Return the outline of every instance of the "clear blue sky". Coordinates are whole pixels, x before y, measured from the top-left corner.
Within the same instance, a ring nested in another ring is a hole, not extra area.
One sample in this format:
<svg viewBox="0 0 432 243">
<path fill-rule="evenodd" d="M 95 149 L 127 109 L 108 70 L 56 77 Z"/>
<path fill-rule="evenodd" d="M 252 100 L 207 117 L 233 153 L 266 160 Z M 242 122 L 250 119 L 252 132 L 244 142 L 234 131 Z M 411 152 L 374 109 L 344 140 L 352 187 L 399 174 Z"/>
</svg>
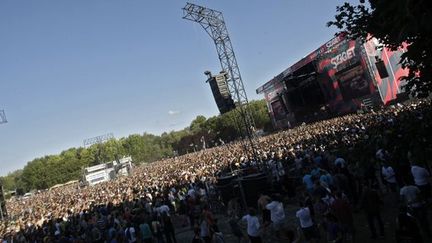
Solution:
<svg viewBox="0 0 432 243">
<path fill-rule="evenodd" d="M 182 19 L 182 8 L 187 1 L 171 0 L 40 0 L 36 1 L 12 0 L 0 0 L 0 108 L 5 110 L 9 123 L 0 125 L 0 175 L 19 169 L 34 158 L 50 154 L 56 154 L 67 148 L 81 146 L 84 139 L 112 132 L 117 139 L 130 134 L 148 132 L 157 134 L 186 127 L 194 117 L 201 114 L 207 117 L 217 115 L 218 111 L 203 72 L 207 70 L 218 72 L 220 68 L 215 48 L 211 40 L 198 24 Z M 284 0 L 266 1 L 249 0 L 237 1 L 227 0 L 209 1 L 191 1 L 223 12 L 238 61 L 249 99 L 263 98 L 255 94 L 255 89 L 331 38 L 335 30 L 324 25 L 335 15 L 335 7 L 343 1 L 303 0 L 290 1 Z"/>
</svg>

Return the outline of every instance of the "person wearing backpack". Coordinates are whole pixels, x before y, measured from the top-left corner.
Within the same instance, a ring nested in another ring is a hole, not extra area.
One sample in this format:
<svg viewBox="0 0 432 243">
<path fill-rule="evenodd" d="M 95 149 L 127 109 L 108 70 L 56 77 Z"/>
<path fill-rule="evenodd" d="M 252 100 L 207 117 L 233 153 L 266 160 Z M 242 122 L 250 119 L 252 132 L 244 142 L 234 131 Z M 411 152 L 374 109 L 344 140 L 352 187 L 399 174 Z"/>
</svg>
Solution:
<svg viewBox="0 0 432 243">
<path fill-rule="evenodd" d="M 136 233 L 135 229 L 129 221 L 127 224 L 127 226 L 125 230 L 125 235 L 126 239 L 128 242 L 129 243 L 135 243 L 137 242 Z"/>
</svg>

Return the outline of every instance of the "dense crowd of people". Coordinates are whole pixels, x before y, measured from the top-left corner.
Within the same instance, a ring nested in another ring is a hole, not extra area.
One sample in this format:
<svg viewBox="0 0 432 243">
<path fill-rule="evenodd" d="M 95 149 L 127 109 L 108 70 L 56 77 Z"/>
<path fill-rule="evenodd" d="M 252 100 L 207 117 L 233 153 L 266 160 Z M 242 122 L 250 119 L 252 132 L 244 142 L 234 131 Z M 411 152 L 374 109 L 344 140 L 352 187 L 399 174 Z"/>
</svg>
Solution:
<svg viewBox="0 0 432 243">
<path fill-rule="evenodd" d="M 431 196 L 429 163 L 432 116 L 430 100 L 417 100 L 380 109 L 348 115 L 297 127 L 266 136 L 254 138 L 255 151 L 244 149 L 242 142 L 236 142 L 136 167 L 130 176 L 83 188 L 72 185 L 38 193 L 25 200 L 14 198 L 6 202 L 10 220 L 0 223 L 0 239 L 6 242 L 177 242 L 172 215 L 188 215 L 182 225 L 189 225 L 194 231 L 193 242 L 223 242 L 223 236 L 210 206 L 218 176 L 242 169 L 253 168 L 265 169 L 272 179 L 272 186 L 257 199 L 258 208 L 249 208 L 243 217 L 238 218 L 236 213 L 231 214 L 233 235 L 243 236 L 235 229 L 238 222 L 245 221 L 247 234 L 250 242 L 262 242 L 263 227 L 271 230 L 277 238 L 293 241 L 305 239 L 311 242 L 325 239 L 331 242 L 344 242 L 354 239 L 356 232 L 352 212 L 354 207 L 361 208 L 366 216 L 372 239 L 385 235 L 380 209 L 383 188 L 395 197 L 395 207 L 400 207 L 400 213 L 398 217 L 397 238 L 419 242 L 430 234 L 427 212 L 427 203 Z M 295 215 L 299 220 L 300 232 L 285 230 L 284 196 L 288 195 L 299 201 L 299 209 Z M 287 177 L 300 177 L 302 186 L 296 188 Z"/>
</svg>

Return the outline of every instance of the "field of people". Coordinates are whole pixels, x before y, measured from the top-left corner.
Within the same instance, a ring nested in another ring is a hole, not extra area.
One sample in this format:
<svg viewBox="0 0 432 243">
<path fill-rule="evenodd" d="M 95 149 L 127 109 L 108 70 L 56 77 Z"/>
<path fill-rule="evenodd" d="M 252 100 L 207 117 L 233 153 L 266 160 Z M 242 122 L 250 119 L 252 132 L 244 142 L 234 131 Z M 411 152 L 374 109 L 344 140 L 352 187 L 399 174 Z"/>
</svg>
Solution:
<svg viewBox="0 0 432 243">
<path fill-rule="evenodd" d="M 265 236 L 269 231 L 282 242 L 292 242 L 296 239 L 319 240 L 333 242 L 346 242 L 367 237 L 382 239 L 409 238 L 420 240 L 431 239 L 427 211 L 431 196 L 429 162 L 431 133 L 430 129 L 432 114 L 430 100 L 417 100 L 380 109 L 348 115 L 314 123 L 254 139 L 257 159 L 250 150 L 245 151 L 239 142 L 216 147 L 134 168 L 133 175 L 89 187 L 82 188 L 72 185 L 38 193 L 25 200 L 13 199 L 6 202 L 10 219 L 2 223 L 0 230 L 4 239 L 14 239 L 18 242 L 91 242 L 175 242 L 177 237 L 192 237 L 186 241 L 222 242 L 217 240 L 224 233 L 226 237 L 248 235 L 252 242 L 270 241 Z M 226 205 L 230 212 L 214 215 L 208 201 L 210 193 L 217 192 L 216 182 L 219 174 L 259 167 L 265 167 L 272 184 L 257 201 L 257 207 L 248 209 Z M 382 214 L 398 216 L 398 225 L 393 217 L 384 225 Z M 292 186 L 288 177 L 298 178 L 301 185 Z M 357 230 L 359 222 L 365 222 L 370 230 Z M 235 225 L 241 224 L 242 217 L 246 224 L 243 230 Z"/>
</svg>

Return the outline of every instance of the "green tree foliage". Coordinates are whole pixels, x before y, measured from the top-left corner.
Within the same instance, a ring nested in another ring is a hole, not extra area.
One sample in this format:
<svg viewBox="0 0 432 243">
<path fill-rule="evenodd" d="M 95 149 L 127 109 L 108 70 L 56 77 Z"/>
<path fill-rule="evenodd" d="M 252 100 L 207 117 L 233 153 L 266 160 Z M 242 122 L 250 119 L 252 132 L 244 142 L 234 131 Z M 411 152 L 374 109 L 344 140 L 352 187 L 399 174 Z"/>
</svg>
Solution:
<svg viewBox="0 0 432 243">
<path fill-rule="evenodd" d="M 369 0 L 367 4 L 364 0 L 360 0 L 359 5 L 353 5 L 346 3 L 337 7 L 337 14 L 334 21 L 328 22 L 328 26 L 335 26 L 348 34 L 351 38 L 365 40 L 370 36 L 375 37 L 386 47 L 394 50 L 407 44 L 406 52 L 401 56 L 401 63 L 403 67 L 409 68 L 409 75 L 403 78 L 407 83 L 406 90 L 415 96 L 422 97 L 428 96 L 432 89 L 432 27 L 431 23 L 432 15 L 432 6 L 428 0 Z"/>
<path fill-rule="evenodd" d="M 14 190 L 25 192 L 34 189 L 45 189 L 57 184 L 66 182 L 72 180 L 81 179 L 82 174 L 82 170 L 86 167 L 118 159 L 124 156 L 132 156 L 134 163 L 138 164 L 143 163 L 149 163 L 164 158 L 173 156 L 175 153 L 180 155 L 197 150 L 203 149 L 203 141 L 205 141 L 206 147 L 212 147 L 220 144 L 220 140 L 227 142 L 232 141 L 238 138 L 240 134 L 237 124 L 242 121 L 237 109 L 219 116 L 211 117 L 207 119 L 203 116 L 198 116 L 191 122 L 190 126 L 179 131 L 164 132 L 159 136 L 147 133 L 141 134 L 133 134 L 123 138 L 110 140 L 100 144 L 95 144 L 89 147 L 71 148 L 64 151 L 57 155 L 51 155 L 29 161 L 23 170 L 19 170 L 9 174 L 1 179 L 6 190 Z M 250 102 L 249 108 L 253 115 L 258 129 L 271 126 L 267 111 L 266 104 L 264 100 Z"/>
</svg>

